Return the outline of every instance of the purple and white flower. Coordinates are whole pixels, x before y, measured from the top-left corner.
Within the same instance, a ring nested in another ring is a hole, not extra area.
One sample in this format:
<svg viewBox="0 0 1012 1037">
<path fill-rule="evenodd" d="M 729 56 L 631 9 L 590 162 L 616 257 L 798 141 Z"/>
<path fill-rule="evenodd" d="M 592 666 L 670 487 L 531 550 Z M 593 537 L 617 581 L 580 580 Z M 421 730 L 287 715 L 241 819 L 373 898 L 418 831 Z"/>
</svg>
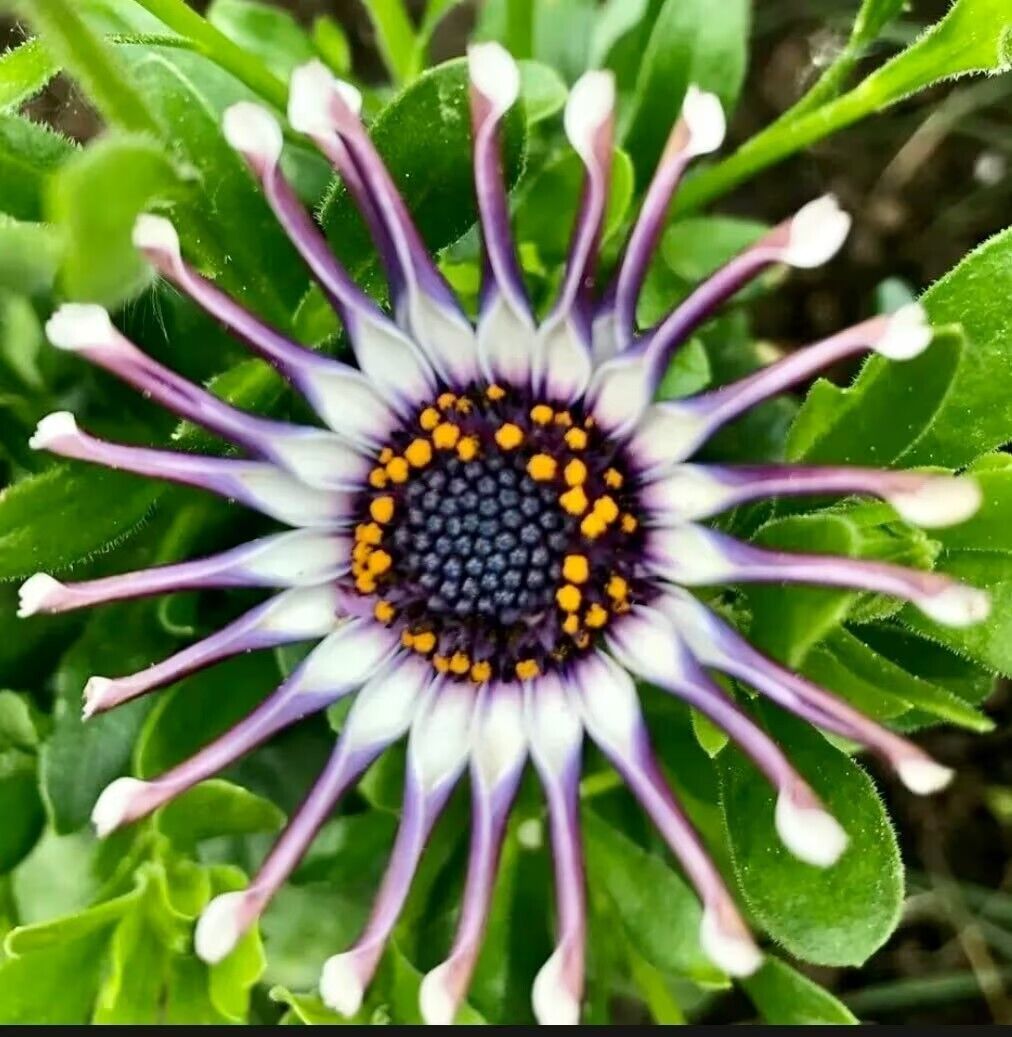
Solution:
<svg viewBox="0 0 1012 1037">
<path fill-rule="evenodd" d="M 46 326 L 53 346 L 80 353 L 172 411 L 234 443 L 244 456 L 225 458 L 106 442 L 81 430 L 69 412 L 43 418 L 31 443 L 54 454 L 193 486 L 251 507 L 291 528 L 211 557 L 92 581 L 68 583 L 37 573 L 21 588 L 21 614 L 50 613 L 186 589 L 275 588 L 280 592 L 213 635 L 138 674 L 89 679 L 84 713 L 97 714 L 237 653 L 315 638 L 320 643 L 279 688 L 237 725 L 190 758 L 152 781 L 121 777 L 104 791 L 93 812 L 101 836 L 143 817 L 290 725 L 350 695 L 356 696 L 327 766 L 249 885 L 212 900 L 196 927 L 196 952 L 209 963 L 226 957 L 294 868 L 343 795 L 388 745 L 407 737 L 404 810 L 390 861 L 362 936 L 324 964 L 320 989 L 327 1005 L 349 1016 L 357 1011 L 398 917 L 431 829 L 466 770 L 473 804 L 470 857 L 457 932 L 447 957 L 421 984 L 421 1011 L 428 1021 L 450 1023 L 464 998 L 479 952 L 509 811 L 529 757 L 543 784 L 555 870 L 557 946 L 533 986 L 534 1011 L 541 1023 L 578 1022 L 584 982 L 585 898 L 578 801 L 583 742 L 589 737 L 618 770 L 683 867 L 703 903 L 701 943 L 716 965 L 735 977 L 754 972 L 761 955 L 707 850 L 664 779 L 640 707 L 635 680 L 647 681 L 690 704 L 733 738 L 777 790 L 776 829 L 787 850 L 815 867 L 832 867 L 848 837 L 777 745 L 707 672 L 729 674 L 803 719 L 880 754 L 914 793 L 934 792 L 952 775 L 914 745 L 762 654 L 686 587 L 755 582 L 811 584 L 873 591 L 912 603 L 937 622 L 961 627 L 987 615 L 988 596 L 942 575 L 878 562 L 765 550 L 699 523 L 743 502 L 783 495 L 868 494 L 888 502 L 904 520 L 929 527 L 959 522 L 976 511 L 981 493 L 969 478 L 846 467 L 734 466 L 689 462 L 707 438 L 748 409 L 842 359 L 870 350 L 899 362 L 925 350 L 932 335 L 919 305 L 865 321 L 725 387 L 673 402 L 654 402 L 660 381 L 678 347 L 742 286 L 773 264 L 816 267 L 838 251 L 851 221 L 828 196 L 807 205 L 728 263 L 654 328 L 637 328 L 635 308 L 675 190 L 690 160 L 720 147 L 724 116 L 715 97 L 691 87 L 612 280 L 598 291 L 596 271 L 613 152 L 614 84 L 608 72 L 590 71 L 573 87 L 565 112 L 565 132 L 586 169 L 583 195 L 557 300 L 540 322 L 531 307 L 513 243 L 500 152 L 500 123 L 519 95 L 520 77 L 513 59 L 495 43 L 469 51 L 475 182 L 485 252 L 480 316 L 472 326 L 441 275 L 360 120 L 358 93 L 313 62 L 292 75 L 288 120 L 330 159 L 363 213 L 390 280 L 391 313 L 379 308 L 344 271 L 281 171 L 282 130 L 268 110 L 244 101 L 225 113 L 224 129 L 345 326 L 355 365 L 309 351 L 246 311 L 185 262 L 174 227 L 163 216 L 141 216 L 133 240 L 157 271 L 281 372 L 317 412 L 322 427 L 303 427 L 242 412 L 170 371 L 129 342 L 97 305 L 67 304 Z"/>
</svg>

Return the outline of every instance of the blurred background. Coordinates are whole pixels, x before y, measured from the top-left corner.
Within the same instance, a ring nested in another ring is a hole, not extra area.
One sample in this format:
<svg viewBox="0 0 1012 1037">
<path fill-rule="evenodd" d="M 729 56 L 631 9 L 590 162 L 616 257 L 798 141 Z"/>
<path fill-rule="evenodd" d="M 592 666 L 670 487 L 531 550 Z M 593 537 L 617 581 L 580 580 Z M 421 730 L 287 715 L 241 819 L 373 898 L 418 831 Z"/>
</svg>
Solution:
<svg viewBox="0 0 1012 1037">
<path fill-rule="evenodd" d="M 818 194 L 831 190 L 856 217 L 851 239 L 830 272 L 794 273 L 777 292 L 765 294 L 754 308 L 754 326 L 759 337 L 782 349 L 822 336 L 865 315 L 881 292 L 921 291 L 1012 218 L 1012 76 L 964 83 L 958 94 L 940 86 L 839 134 L 753 180 L 726 199 L 722 211 L 774 222 Z M 861 970 L 806 970 L 863 1018 L 889 1023 L 1012 1023 L 1012 722 L 1012 700 L 1007 687 L 1000 688 L 987 707 L 998 729 L 983 737 L 952 729 L 927 732 L 922 738 L 931 751 L 957 769 L 958 779 L 945 794 L 925 800 L 911 797 L 869 760 L 897 826 L 909 875 L 905 917 L 891 941 Z M 856 0 L 759 0 L 754 8 L 749 78 L 730 128 L 726 152 L 767 124 L 798 99 L 843 45 L 857 6 Z M 386 77 L 369 19 L 358 0 L 271 0 L 307 24 L 323 13 L 341 22 L 351 44 L 354 68 L 362 80 L 380 82 Z M 100 122 L 62 76 L 31 107 L 32 115 L 83 141 L 100 130 Z M 945 13 L 946 0 L 915 0 L 867 60 L 874 64 Z M 440 26 L 431 48 L 434 61 L 461 53 L 477 16 L 477 2 L 455 8 Z M 721 995 L 704 1009 L 700 1022 L 744 1022 L 755 1017 L 747 1000 L 733 993 Z M 0 44 L 9 45 L 21 38 L 17 26 L 0 22 Z"/>
</svg>

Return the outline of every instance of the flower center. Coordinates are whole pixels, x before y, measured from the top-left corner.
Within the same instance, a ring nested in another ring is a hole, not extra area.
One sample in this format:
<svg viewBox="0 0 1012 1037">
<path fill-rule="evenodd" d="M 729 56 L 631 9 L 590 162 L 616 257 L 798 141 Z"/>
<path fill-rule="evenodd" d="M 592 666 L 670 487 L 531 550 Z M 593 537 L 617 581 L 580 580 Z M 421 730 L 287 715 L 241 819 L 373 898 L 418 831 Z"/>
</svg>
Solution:
<svg viewBox="0 0 1012 1037">
<path fill-rule="evenodd" d="M 628 610 L 639 589 L 639 523 L 634 483 L 619 445 L 609 440 L 577 409 L 559 409 L 495 385 L 458 395 L 447 392 L 419 412 L 416 422 L 396 432 L 380 453 L 363 494 L 353 551 L 352 580 L 357 593 L 375 597 L 373 612 L 380 622 L 399 627 L 404 646 L 430 657 L 436 670 L 476 681 L 534 677 L 588 648 L 614 615 Z"/>
</svg>

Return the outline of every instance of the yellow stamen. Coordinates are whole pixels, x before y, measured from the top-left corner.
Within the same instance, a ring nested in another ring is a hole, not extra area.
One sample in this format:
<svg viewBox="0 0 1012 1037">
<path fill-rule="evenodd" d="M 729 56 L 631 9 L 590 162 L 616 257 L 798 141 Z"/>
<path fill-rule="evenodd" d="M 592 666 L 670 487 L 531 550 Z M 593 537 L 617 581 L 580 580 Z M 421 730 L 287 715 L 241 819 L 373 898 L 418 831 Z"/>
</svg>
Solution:
<svg viewBox="0 0 1012 1037">
<path fill-rule="evenodd" d="M 472 460 L 477 456 L 479 444 L 477 437 L 471 436 L 467 436 L 460 440 L 457 445 L 457 453 L 460 460 L 467 462 Z"/>
<path fill-rule="evenodd" d="M 370 515 L 376 522 L 382 525 L 388 523 L 392 519 L 394 512 L 394 499 L 390 496 L 382 496 L 373 499 L 370 505 Z"/>
<path fill-rule="evenodd" d="M 572 425 L 572 417 L 568 411 L 561 411 L 556 413 L 554 419 L 555 423 L 561 427 L 570 428 Z"/>
<path fill-rule="evenodd" d="M 436 447 L 440 449 L 452 449 L 457 443 L 460 437 L 460 430 L 458 426 L 449 422 L 442 422 L 432 431 L 432 439 Z"/>
<path fill-rule="evenodd" d="M 565 633 L 571 635 L 575 635 L 579 629 L 580 625 L 579 616 L 573 613 L 566 616 L 565 620 L 563 621 L 562 628 Z"/>
<path fill-rule="evenodd" d="M 603 495 L 594 502 L 593 512 L 605 521 L 606 525 L 612 522 L 619 516 L 619 510 L 613 498 L 607 495 Z"/>
<path fill-rule="evenodd" d="M 374 607 L 374 617 L 381 623 L 386 624 L 392 621 L 395 617 L 396 611 L 393 605 L 389 601 L 383 600 L 379 600 Z"/>
<path fill-rule="evenodd" d="M 458 675 L 466 674 L 470 670 L 471 664 L 469 656 L 465 652 L 458 651 L 451 656 L 449 667 L 451 672 Z"/>
<path fill-rule="evenodd" d="M 436 643 L 436 636 L 431 630 L 415 634 L 413 646 L 416 652 L 423 654 L 427 654 L 435 649 Z"/>
<path fill-rule="evenodd" d="M 355 539 L 364 544 L 378 545 L 382 540 L 383 534 L 381 527 L 374 522 L 363 523 L 356 526 L 355 535 Z"/>
<path fill-rule="evenodd" d="M 577 428 L 570 428 L 566 433 L 564 438 L 568 446 L 574 450 L 581 450 L 586 447 L 588 440 L 587 434 L 584 430 Z"/>
<path fill-rule="evenodd" d="M 431 432 L 439 423 L 441 419 L 439 412 L 435 407 L 429 407 L 422 411 L 419 421 L 423 430 Z"/>
<path fill-rule="evenodd" d="M 470 675 L 472 680 L 477 683 L 484 683 L 490 679 L 492 672 L 491 664 L 487 661 L 478 661 L 472 665 Z"/>
<path fill-rule="evenodd" d="M 517 663 L 515 667 L 515 672 L 518 678 L 523 680 L 536 678 L 540 673 L 540 669 L 536 661 L 532 659 L 526 659 Z"/>
<path fill-rule="evenodd" d="M 505 423 L 496 431 L 495 436 L 496 441 L 503 450 L 511 450 L 517 447 L 522 443 L 524 438 L 522 430 L 516 425 L 512 423 Z"/>
<path fill-rule="evenodd" d="M 420 468 L 428 464 L 432 458 L 432 446 L 428 440 L 420 438 L 416 438 L 409 445 L 404 452 L 404 456 L 413 467 Z"/>
<path fill-rule="evenodd" d="M 497 401 L 505 397 L 506 393 L 503 388 L 496 384 L 491 384 L 486 390 L 486 395 L 489 400 Z"/>
<path fill-rule="evenodd" d="M 438 673 L 445 673 L 449 671 L 450 661 L 447 657 L 441 655 L 437 655 L 432 658 L 433 665 Z"/>
<path fill-rule="evenodd" d="M 381 549 L 377 549 L 372 552 L 368 560 L 368 570 L 375 575 L 379 575 L 389 570 L 392 564 L 392 558 L 389 553 Z"/>
<path fill-rule="evenodd" d="M 415 636 L 408 630 L 406 629 L 401 632 L 401 642 L 404 647 L 413 647 L 415 640 Z"/>
<path fill-rule="evenodd" d="M 612 467 L 606 470 L 604 474 L 604 480 L 607 486 L 613 489 L 619 489 L 623 485 L 624 479 L 622 474 L 616 469 Z"/>
<path fill-rule="evenodd" d="M 364 563 L 372 551 L 372 547 L 368 544 L 359 541 L 354 547 L 352 551 L 352 557 L 354 562 L 359 563 Z"/>
<path fill-rule="evenodd" d="M 355 583 L 356 589 L 361 593 L 365 594 L 372 593 L 376 588 L 376 579 L 371 573 L 365 572 L 359 574 L 356 578 Z"/>
<path fill-rule="evenodd" d="M 386 472 L 392 482 L 398 484 L 405 482 L 409 474 L 409 466 L 407 461 L 402 457 L 395 457 L 386 465 Z"/>
<path fill-rule="evenodd" d="M 626 513 L 622 515 L 620 527 L 623 533 L 632 534 L 638 528 L 638 521 L 633 515 Z"/>
<path fill-rule="evenodd" d="M 586 510 L 588 506 L 588 499 L 582 487 L 578 486 L 571 489 L 559 497 L 559 502 L 563 509 L 574 516 L 583 514 Z"/>
<path fill-rule="evenodd" d="M 470 413 L 472 411 L 473 407 L 472 401 L 466 397 L 460 397 L 456 403 L 456 410 L 460 413 L 465 415 Z"/>
<path fill-rule="evenodd" d="M 601 604 L 594 602 L 587 610 L 584 619 L 587 626 L 595 629 L 603 627 L 608 622 L 608 612 Z"/>
<path fill-rule="evenodd" d="M 457 399 L 456 395 L 450 392 L 444 392 L 437 398 L 436 403 L 441 410 L 445 411 L 454 406 Z"/>
<path fill-rule="evenodd" d="M 381 489 L 386 486 L 388 479 L 386 471 L 382 468 L 375 468 L 371 470 L 369 477 L 369 484 L 374 488 Z"/>
<path fill-rule="evenodd" d="M 581 584 L 586 582 L 589 576 L 589 564 L 587 559 L 584 555 L 576 554 L 565 556 L 562 571 L 564 578 L 571 583 L 577 584 Z"/>
<path fill-rule="evenodd" d="M 538 404 L 531 409 L 530 414 L 532 421 L 539 425 L 547 425 L 553 420 L 553 412 L 552 408 L 544 404 Z"/>
<path fill-rule="evenodd" d="M 573 613 L 577 612 L 580 606 L 582 598 L 580 590 L 575 586 L 571 584 L 565 584 L 557 589 L 555 596 L 558 605 L 564 612 Z"/>
<path fill-rule="evenodd" d="M 593 540 L 602 535 L 606 530 L 606 524 L 603 518 L 596 513 L 592 513 L 585 516 L 581 522 L 580 528 L 583 535 L 589 539 Z"/>
<path fill-rule="evenodd" d="M 574 459 L 566 464 L 564 471 L 564 476 L 566 483 L 570 486 L 581 486 L 586 481 L 587 475 L 587 467 L 580 459 Z"/>
<path fill-rule="evenodd" d="M 528 474 L 536 481 L 549 481 L 554 478 L 557 470 L 557 461 L 548 454 L 539 453 L 532 456 L 529 461 L 527 467 Z"/>
<path fill-rule="evenodd" d="M 606 587 L 606 592 L 610 598 L 616 601 L 621 601 L 626 599 L 628 595 L 628 581 L 619 575 L 613 574 L 610 578 Z"/>
<path fill-rule="evenodd" d="M 379 454 L 379 461 L 381 465 L 384 465 L 390 461 L 394 455 L 393 450 L 389 447 L 384 447 Z"/>
</svg>

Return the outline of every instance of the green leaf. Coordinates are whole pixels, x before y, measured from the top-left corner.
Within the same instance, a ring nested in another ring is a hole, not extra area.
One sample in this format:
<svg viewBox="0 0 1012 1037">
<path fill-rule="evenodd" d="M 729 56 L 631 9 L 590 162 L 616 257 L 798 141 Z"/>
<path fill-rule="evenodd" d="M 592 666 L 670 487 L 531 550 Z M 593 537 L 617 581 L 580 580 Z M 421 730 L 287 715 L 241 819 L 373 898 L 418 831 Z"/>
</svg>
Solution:
<svg viewBox="0 0 1012 1037">
<path fill-rule="evenodd" d="M 48 218 L 62 232 L 64 248 L 61 276 L 64 292 L 71 298 L 100 302 L 111 308 L 137 294 L 151 279 L 150 269 L 132 244 L 131 233 L 138 214 L 148 209 L 153 202 L 166 200 L 179 189 L 179 176 L 170 158 L 160 146 L 142 137 L 105 137 L 67 163 L 56 173 L 49 188 Z"/>
<path fill-rule="evenodd" d="M 673 399 L 682 398 L 700 392 L 712 382 L 712 373 L 707 353 L 701 341 L 693 338 L 680 347 L 670 363 L 657 390 L 657 399 Z"/>
<path fill-rule="evenodd" d="M 212 779 L 198 785 L 159 810 L 156 816 L 157 826 L 178 848 L 191 849 L 205 839 L 226 835 L 241 835 L 259 832 L 272 832 L 278 830 L 284 822 L 284 814 L 272 803 L 239 786 L 220 779 Z"/>
<path fill-rule="evenodd" d="M 43 126 L 16 115 L 0 113 L 0 210 L 22 220 L 31 221 L 41 220 L 44 213 L 46 184 L 51 173 L 77 150 L 72 142 Z"/>
<path fill-rule="evenodd" d="M 4 818 L 0 830 L 0 874 L 10 871 L 28 855 L 38 840 L 45 826 L 45 813 L 38 788 L 35 755 L 11 748 L 0 752 L 0 817 Z"/>
<path fill-rule="evenodd" d="M 717 759 L 721 790 L 721 800 L 735 873 L 742 892 L 756 922 L 779 944 L 799 958 L 822 965 L 860 965 L 888 939 L 899 918 L 903 895 L 902 867 L 893 830 L 870 778 L 853 760 L 831 746 L 819 732 L 761 702 L 757 714 L 846 831 L 851 841 L 838 863 L 824 870 L 796 861 L 781 844 L 773 825 L 775 793 L 766 780 L 736 752 L 723 752 Z"/>
<path fill-rule="evenodd" d="M 591 887 L 607 895 L 612 905 L 616 922 L 621 926 L 633 947 L 651 964 L 665 972 L 711 986 L 722 984 L 723 976 L 703 954 L 697 938 L 702 911 L 694 894 L 682 878 L 664 860 L 642 849 L 591 811 L 583 811 L 583 821 L 588 873 Z"/>
<path fill-rule="evenodd" d="M 480 40 L 497 40 L 518 60 L 534 57 L 533 42 L 535 0 L 486 0 L 479 9 L 474 38 Z"/>
<path fill-rule="evenodd" d="M 207 12 L 207 20 L 237 45 L 260 59 L 281 80 L 287 82 L 294 68 L 316 57 L 316 51 L 309 37 L 292 15 L 283 9 L 253 0 L 214 0 Z"/>
<path fill-rule="evenodd" d="M 27 698 L 12 691 L 0 690 L 0 752 L 11 749 L 15 749 L 31 754 L 38 748 L 39 736 L 33 717 L 33 710 Z"/>
<path fill-rule="evenodd" d="M 326 15 L 321 15 L 314 20 L 312 28 L 312 38 L 314 46 L 325 62 L 337 76 L 346 77 L 351 69 L 351 48 L 346 34 L 340 23 Z"/>
<path fill-rule="evenodd" d="M 753 975 L 742 980 L 742 985 L 764 1022 L 774 1025 L 786 1025 L 857 1024 L 857 1020 L 850 1010 L 829 992 L 778 958 L 767 956 L 762 967 Z"/>
<path fill-rule="evenodd" d="M 519 61 L 521 79 L 521 97 L 528 126 L 533 126 L 552 117 L 564 108 L 568 92 L 565 83 L 556 71 L 548 65 L 533 61 Z"/>
<path fill-rule="evenodd" d="M 750 5 L 744 0 L 732 0 L 722 5 L 719 18 L 714 16 L 711 6 L 703 0 L 666 0 L 657 17 L 641 57 L 632 104 L 624 119 L 623 144 L 630 153 L 641 179 L 647 177 L 656 165 L 675 120 L 684 93 L 691 83 L 716 93 L 728 110 L 733 106 L 744 77 L 746 63 Z"/>
<path fill-rule="evenodd" d="M 932 532 L 933 538 L 941 542 L 944 547 L 953 550 L 979 550 L 1012 552 L 1012 457 L 1004 453 L 983 456 L 969 471 L 982 490 L 982 504 L 977 513 L 964 522 Z"/>
<path fill-rule="evenodd" d="M 37 223 L 23 223 L 0 215 L 0 288 L 26 295 L 35 295 L 51 290 L 60 259 L 60 242 L 53 228 Z"/>
<path fill-rule="evenodd" d="M 381 55 L 394 83 L 400 85 L 411 81 L 416 73 L 415 60 L 415 32 L 402 0 L 362 0 L 372 22 Z"/>
<path fill-rule="evenodd" d="M 51 59 L 38 39 L 32 39 L 0 55 L 0 110 L 16 108 L 42 90 L 58 71 L 58 67 Z"/>
<path fill-rule="evenodd" d="M 531 27 L 533 43 L 533 56 L 538 60 L 556 69 L 567 81 L 572 82 L 587 68 L 590 44 L 597 13 L 597 0 L 539 0 L 532 4 Z M 522 12 L 524 5 L 517 5 Z"/>
</svg>

